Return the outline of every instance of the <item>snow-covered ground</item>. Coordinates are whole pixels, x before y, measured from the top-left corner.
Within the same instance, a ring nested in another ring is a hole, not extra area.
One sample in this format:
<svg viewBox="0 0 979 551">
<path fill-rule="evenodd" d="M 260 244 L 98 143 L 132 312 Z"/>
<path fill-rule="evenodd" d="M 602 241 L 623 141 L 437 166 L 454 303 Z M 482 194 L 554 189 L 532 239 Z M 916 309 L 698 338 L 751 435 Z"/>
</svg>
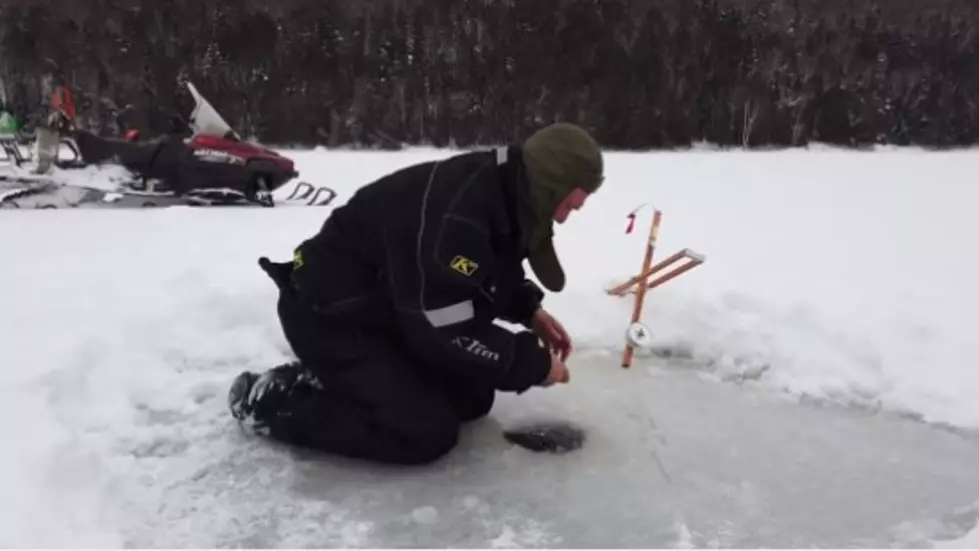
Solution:
<svg viewBox="0 0 979 551">
<path fill-rule="evenodd" d="M 289 356 L 274 314 L 274 288 L 255 263 L 260 254 L 280 259 L 321 224 L 328 211 L 320 208 L 12 211 L 0 213 L 0 358 L 0 430 L 9 437 L 0 458 L 0 546 L 614 546 L 979 546 L 979 348 L 973 313 L 979 310 L 979 263 L 972 258 L 979 190 L 971 180 L 979 153 L 823 152 L 609 154 L 606 186 L 557 233 L 568 276 L 568 290 L 545 302 L 577 339 L 570 386 L 501 397 L 491 419 L 470 429 L 457 452 L 438 465 L 414 469 L 381 469 L 283 449 L 243 434 L 226 413 L 225 396 L 230 379 L 242 369 L 261 370 Z M 686 247 L 708 256 L 706 264 L 650 293 L 643 316 L 655 333 L 655 347 L 627 371 L 618 366 L 632 299 L 611 299 L 602 289 L 637 272 L 651 212 L 641 209 L 635 232 L 625 234 L 626 214 L 647 202 L 664 212 L 656 258 Z M 346 196 L 365 181 L 408 163 L 450 153 L 418 150 L 396 153 L 294 152 L 304 177 L 329 184 Z M 544 418 L 569 419 L 589 429 L 587 447 L 566 457 L 540 456 L 509 446 L 499 438 L 499 429 Z"/>
</svg>

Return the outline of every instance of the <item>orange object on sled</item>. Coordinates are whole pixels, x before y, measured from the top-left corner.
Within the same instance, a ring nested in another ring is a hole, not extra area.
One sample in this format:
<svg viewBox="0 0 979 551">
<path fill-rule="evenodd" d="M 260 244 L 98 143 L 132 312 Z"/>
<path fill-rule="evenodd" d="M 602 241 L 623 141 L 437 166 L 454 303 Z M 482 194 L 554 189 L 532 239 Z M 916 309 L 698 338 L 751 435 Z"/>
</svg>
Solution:
<svg viewBox="0 0 979 551">
<path fill-rule="evenodd" d="M 76 109 L 72 97 L 70 89 L 63 86 L 57 86 L 52 94 L 51 103 L 51 107 L 55 110 L 59 110 L 66 114 L 73 121 L 76 117 Z"/>
</svg>

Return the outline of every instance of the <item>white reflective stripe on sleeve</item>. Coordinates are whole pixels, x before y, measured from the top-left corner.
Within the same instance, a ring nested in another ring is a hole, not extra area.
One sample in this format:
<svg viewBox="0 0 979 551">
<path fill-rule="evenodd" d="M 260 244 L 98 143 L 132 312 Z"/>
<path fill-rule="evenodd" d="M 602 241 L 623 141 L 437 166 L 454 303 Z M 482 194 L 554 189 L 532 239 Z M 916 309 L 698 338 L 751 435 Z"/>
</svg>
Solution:
<svg viewBox="0 0 979 551">
<path fill-rule="evenodd" d="M 472 301 L 465 301 L 437 309 L 426 311 L 425 316 L 432 325 L 437 328 L 464 322 L 474 318 L 474 306 Z"/>
</svg>

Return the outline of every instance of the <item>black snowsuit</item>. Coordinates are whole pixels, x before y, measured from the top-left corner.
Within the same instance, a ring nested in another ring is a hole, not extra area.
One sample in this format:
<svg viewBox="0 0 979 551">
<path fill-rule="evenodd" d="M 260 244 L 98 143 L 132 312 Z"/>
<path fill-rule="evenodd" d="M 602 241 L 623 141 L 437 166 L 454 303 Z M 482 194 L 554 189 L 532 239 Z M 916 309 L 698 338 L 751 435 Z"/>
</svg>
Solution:
<svg viewBox="0 0 979 551">
<path fill-rule="evenodd" d="M 496 318 L 528 326 L 544 295 L 526 276 L 521 263 L 525 256 L 518 213 L 527 191 L 519 147 L 460 155 L 408 167 L 361 188 L 345 205 L 334 210 L 318 233 L 297 247 L 292 264 L 275 264 L 263 259 L 263 266 L 280 287 L 278 311 L 286 338 L 302 364 L 285 376 L 297 387 L 263 408 L 273 439 L 353 457 L 396 463 L 422 463 L 437 459 L 456 446 L 460 424 L 486 415 L 492 407 L 496 390 L 522 392 L 546 379 L 551 356 L 530 331 L 515 333 L 493 323 Z"/>
</svg>

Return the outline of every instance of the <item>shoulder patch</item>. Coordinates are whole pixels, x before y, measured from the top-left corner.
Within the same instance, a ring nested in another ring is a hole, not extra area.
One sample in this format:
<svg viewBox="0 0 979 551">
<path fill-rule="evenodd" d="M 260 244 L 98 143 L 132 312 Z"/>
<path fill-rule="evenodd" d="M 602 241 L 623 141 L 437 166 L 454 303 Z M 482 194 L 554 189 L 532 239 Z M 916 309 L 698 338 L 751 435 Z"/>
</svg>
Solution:
<svg viewBox="0 0 979 551">
<path fill-rule="evenodd" d="M 458 255 L 452 259 L 449 265 L 451 269 L 460 273 L 468 277 L 472 276 L 480 265 L 464 256 Z"/>
</svg>

